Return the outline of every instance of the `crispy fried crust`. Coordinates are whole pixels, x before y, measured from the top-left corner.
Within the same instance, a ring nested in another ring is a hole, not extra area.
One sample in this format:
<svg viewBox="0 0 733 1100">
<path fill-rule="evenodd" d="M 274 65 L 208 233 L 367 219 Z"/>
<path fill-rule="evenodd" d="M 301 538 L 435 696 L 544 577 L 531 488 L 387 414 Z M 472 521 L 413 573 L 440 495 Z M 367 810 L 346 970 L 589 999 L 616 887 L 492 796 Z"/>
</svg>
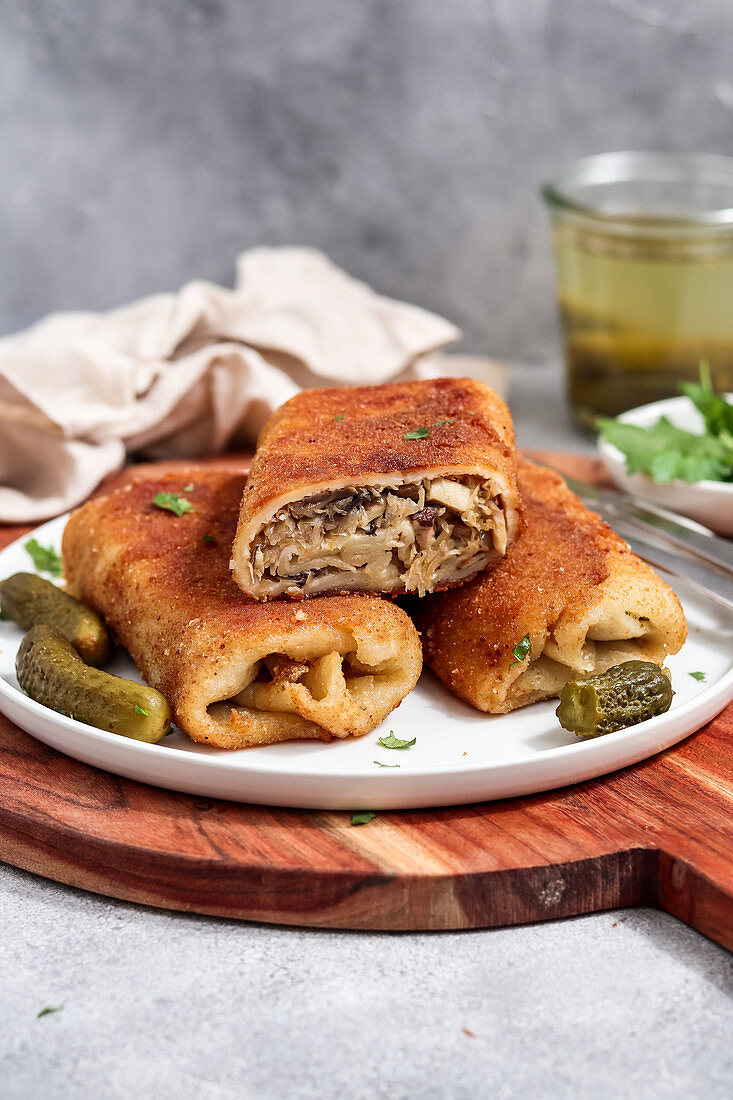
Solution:
<svg viewBox="0 0 733 1100">
<path fill-rule="evenodd" d="M 679 651 L 686 637 L 686 625 L 680 604 L 672 590 L 596 514 L 589 512 L 558 475 L 520 459 L 519 472 L 526 525 L 505 558 L 493 568 L 459 590 L 415 601 L 410 611 L 422 632 L 425 660 L 451 691 L 485 712 L 504 713 L 531 702 L 558 695 L 568 678 L 596 672 L 634 657 L 661 664 L 667 654 Z M 529 655 L 519 662 L 512 649 L 528 634 L 532 645 Z"/>
<path fill-rule="evenodd" d="M 300 605 L 279 601 L 264 605 L 246 599 L 230 577 L 228 558 L 245 480 L 243 475 L 195 468 L 156 478 L 143 478 L 108 496 L 90 502 L 71 515 L 64 534 L 62 554 L 69 591 L 103 615 L 149 683 L 166 695 L 178 724 L 195 740 L 231 749 L 300 738 L 324 740 L 370 732 L 418 682 L 422 659 L 418 635 L 405 613 L 385 600 L 362 596 L 317 598 Z M 151 504 L 158 492 L 181 494 L 192 502 L 194 511 L 178 517 Z"/>
<path fill-rule="evenodd" d="M 251 567 L 253 544 L 264 527 L 283 507 L 316 494 L 349 486 L 394 486 L 432 476 L 460 477 L 473 474 L 492 483 L 506 520 L 507 539 L 510 543 L 518 531 L 520 506 L 517 485 L 514 429 L 507 405 L 487 385 L 471 379 L 440 378 L 436 380 L 351 388 L 328 388 L 303 391 L 278 409 L 262 429 L 243 498 L 231 563 L 235 579 L 246 593 L 262 600 L 268 595 L 253 577 Z M 427 426 L 427 438 L 406 440 L 405 435 Z M 390 588 L 392 594 L 405 588 Z"/>
</svg>

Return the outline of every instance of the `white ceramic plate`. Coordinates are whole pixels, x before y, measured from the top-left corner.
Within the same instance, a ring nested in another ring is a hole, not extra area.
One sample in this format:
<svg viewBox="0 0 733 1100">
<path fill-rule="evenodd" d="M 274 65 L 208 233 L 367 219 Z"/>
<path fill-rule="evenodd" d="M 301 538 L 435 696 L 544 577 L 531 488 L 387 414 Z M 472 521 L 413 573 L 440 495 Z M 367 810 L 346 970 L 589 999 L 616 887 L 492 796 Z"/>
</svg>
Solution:
<svg viewBox="0 0 733 1100">
<path fill-rule="evenodd" d="M 681 591 L 691 635 L 682 652 L 669 660 L 676 695 L 670 712 L 626 730 L 590 741 L 578 741 L 560 727 L 554 715 L 556 702 L 536 704 L 505 716 L 486 716 L 451 695 L 429 673 L 381 727 L 361 739 L 328 744 L 300 742 L 229 752 L 198 745 L 176 730 L 154 746 L 98 730 L 61 715 L 29 699 L 18 687 L 13 664 L 23 632 L 11 622 L 0 622 L 0 709 L 22 729 L 67 755 L 126 777 L 191 794 L 272 805 L 322 809 L 401 809 L 468 803 L 534 793 L 596 777 L 641 760 L 674 744 L 715 716 L 733 696 L 733 615 L 690 592 Z M 0 578 L 32 567 L 23 539 L 0 551 Z M 42 544 L 59 547 L 65 516 L 40 527 L 34 534 Z M 400 739 L 417 738 L 415 746 L 406 750 L 384 750 L 377 741 L 392 729 Z M 129 678 L 139 678 L 127 654 L 120 650 L 108 669 Z M 705 671 L 706 683 L 697 682 L 689 672 Z M 381 768 L 374 761 L 399 767 Z"/>
<path fill-rule="evenodd" d="M 627 474 L 624 453 L 599 436 L 598 449 L 610 475 L 617 487 L 636 496 L 691 518 L 722 535 L 733 536 L 733 483 L 704 480 L 691 484 L 677 480 L 660 485 L 642 473 Z M 682 396 L 659 401 L 632 409 L 616 418 L 621 422 L 645 428 L 652 426 L 662 416 L 666 416 L 675 425 L 688 431 L 699 433 L 703 432 L 703 419 L 687 397 Z M 733 394 L 727 394 L 727 399 L 733 402 Z"/>
</svg>

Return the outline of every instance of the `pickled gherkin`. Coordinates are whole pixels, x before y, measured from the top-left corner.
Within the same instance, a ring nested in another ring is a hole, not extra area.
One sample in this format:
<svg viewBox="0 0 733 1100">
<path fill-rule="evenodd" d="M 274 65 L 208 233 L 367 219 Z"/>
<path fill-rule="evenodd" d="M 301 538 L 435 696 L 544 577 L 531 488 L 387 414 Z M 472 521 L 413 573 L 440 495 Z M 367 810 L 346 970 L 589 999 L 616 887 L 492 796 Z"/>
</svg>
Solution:
<svg viewBox="0 0 733 1100">
<path fill-rule="evenodd" d="M 114 676 L 85 664 L 69 641 L 57 630 L 39 623 L 24 636 L 16 658 L 16 674 L 21 688 L 33 699 L 47 707 L 92 726 L 141 741 L 157 742 L 170 728 L 170 711 L 168 703 L 160 693 L 146 685 Z"/>
<path fill-rule="evenodd" d="M 595 737 L 637 724 L 669 710 L 673 694 L 668 671 L 651 662 L 632 660 L 611 667 L 603 673 L 581 680 L 567 682 L 562 690 L 556 714 L 562 727 L 582 738 Z"/>
<path fill-rule="evenodd" d="M 20 572 L 9 577 L 0 584 L 0 608 L 4 616 L 27 630 L 40 623 L 56 629 L 72 644 L 86 663 L 95 666 L 102 665 L 108 661 L 111 653 L 110 638 L 104 623 L 96 613 L 52 583 L 32 573 Z"/>
</svg>

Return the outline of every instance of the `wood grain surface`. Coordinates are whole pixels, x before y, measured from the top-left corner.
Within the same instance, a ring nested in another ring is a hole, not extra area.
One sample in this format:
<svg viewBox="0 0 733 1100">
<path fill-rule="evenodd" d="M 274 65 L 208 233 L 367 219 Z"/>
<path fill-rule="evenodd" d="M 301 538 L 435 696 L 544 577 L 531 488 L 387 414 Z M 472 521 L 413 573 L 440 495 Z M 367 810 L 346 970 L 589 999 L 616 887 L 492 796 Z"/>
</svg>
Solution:
<svg viewBox="0 0 733 1100">
<path fill-rule="evenodd" d="M 114 897 L 180 910 L 286 924 L 363 929 L 462 929 L 558 918 L 616 906 L 657 905 L 733 950 L 733 706 L 703 729 L 666 753 L 607 777 L 543 795 L 483 804 L 426 811 L 382 812 L 368 825 L 354 827 L 346 813 L 283 810 L 208 800 L 161 790 L 94 769 L 42 745 L 0 715 L 0 857 L 7 862 L 61 882 Z M 587 479 L 600 476 L 592 460 L 546 455 L 567 472 Z M 24 533 L 20 528 L 0 528 L 0 546 Z M 245 459 L 230 456 L 217 462 L 241 468 Z"/>
</svg>

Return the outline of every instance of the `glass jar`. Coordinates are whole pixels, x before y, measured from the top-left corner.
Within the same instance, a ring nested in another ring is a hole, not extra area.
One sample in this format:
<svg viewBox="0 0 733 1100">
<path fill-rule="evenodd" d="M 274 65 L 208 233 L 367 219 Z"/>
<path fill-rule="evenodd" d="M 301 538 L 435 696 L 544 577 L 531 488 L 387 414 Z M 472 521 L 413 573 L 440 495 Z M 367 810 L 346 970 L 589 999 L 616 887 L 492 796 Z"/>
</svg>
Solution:
<svg viewBox="0 0 733 1100">
<path fill-rule="evenodd" d="M 580 426 L 592 428 L 598 415 L 615 415 L 634 406 L 677 394 L 680 380 L 697 380 L 700 361 L 708 361 L 715 389 L 733 391 L 733 159 L 716 155 L 619 152 L 597 155 L 577 161 L 541 190 L 551 216 L 559 301 L 570 399 Z"/>
</svg>

